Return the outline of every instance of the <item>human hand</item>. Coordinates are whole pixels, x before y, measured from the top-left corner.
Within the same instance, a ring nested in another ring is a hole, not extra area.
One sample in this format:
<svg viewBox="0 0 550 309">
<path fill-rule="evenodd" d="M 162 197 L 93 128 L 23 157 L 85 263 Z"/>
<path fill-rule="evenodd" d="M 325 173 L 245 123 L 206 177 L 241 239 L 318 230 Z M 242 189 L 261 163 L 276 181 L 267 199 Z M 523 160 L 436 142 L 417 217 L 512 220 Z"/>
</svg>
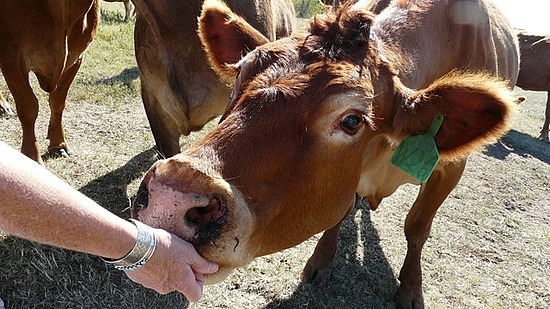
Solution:
<svg viewBox="0 0 550 309">
<path fill-rule="evenodd" d="M 188 300 L 192 302 L 198 301 L 201 297 L 204 284 L 204 274 L 210 274 L 215 273 L 218 269 L 218 265 L 207 260 L 200 256 L 192 245 L 172 234 L 160 229 L 153 229 L 156 235 L 157 243 L 155 251 L 153 255 L 146 265 L 136 270 L 124 272 L 130 279 L 146 287 L 154 290 L 161 294 L 166 294 L 173 291 L 177 291 L 185 295 Z"/>
</svg>

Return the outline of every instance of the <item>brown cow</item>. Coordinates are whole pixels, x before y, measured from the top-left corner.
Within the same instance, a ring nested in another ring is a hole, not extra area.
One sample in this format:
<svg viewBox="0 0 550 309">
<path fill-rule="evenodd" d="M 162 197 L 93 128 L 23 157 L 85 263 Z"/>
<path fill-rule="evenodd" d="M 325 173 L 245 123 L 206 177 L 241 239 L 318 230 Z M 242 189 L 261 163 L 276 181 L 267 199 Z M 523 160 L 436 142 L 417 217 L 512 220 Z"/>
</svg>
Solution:
<svg viewBox="0 0 550 309">
<path fill-rule="evenodd" d="M 202 1 L 154 0 L 133 0 L 138 12 L 135 28 L 135 51 L 141 78 L 142 98 L 157 148 L 164 156 L 168 157 L 180 152 L 179 137 L 200 129 L 213 118 L 221 115 L 227 106 L 230 88 L 220 80 L 208 63 L 197 33 L 197 20 L 200 13 Z M 230 7 L 241 15 L 258 31 L 270 40 L 274 40 L 290 34 L 295 24 L 294 8 L 290 0 L 232 0 L 227 2 Z"/>
<path fill-rule="evenodd" d="M 164 228 L 193 243 L 202 255 L 220 264 L 220 271 L 207 282 L 221 280 L 235 268 L 245 265 L 255 258 L 294 246 L 321 231 L 325 231 L 303 272 L 305 280 L 319 284 L 327 280 L 336 248 L 339 226 L 354 205 L 356 194 L 366 199 L 373 210 L 403 183 L 420 184 L 420 192 L 406 219 L 404 229 L 408 244 L 407 254 L 399 278 L 401 283 L 395 297 L 398 307 L 423 307 L 420 256 L 436 211 L 461 178 L 469 154 L 504 134 L 509 128 L 515 106 L 510 87 L 515 84 L 519 67 L 519 53 L 512 27 L 488 0 L 464 1 L 396 0 L 377 17 L 360 7 L 343 6 L 337 12 L 316 16 L 305 33 L 272 42 L 260 36 L 221 2 L 210 0 L 205 2 L 199 25 L 201 38 L 216 69 L 223 77 L 236 77 L 230 104 L 219 125 L 180 155 L 157 162 L 145 176 L 134 203 L 133 216 L 153 226 Z M 438 113 L 446 116 L 435 138 L 441 158 L 427 182 L 422 183 L 389 163 L 398 144 L 407 137 L 425 133 Z M 252 41 L 257 48 L 246 54 Z M 457 69 L 470 71 L 461 74 Z"/>
<path fill-rule="evenodd" d="M 518 33 L 521 59 L 518 80 L 516 85 L 525 90 L 538 91 L 547 91 L 547 98 L 545 114 L 545 120 L 540 133 L 540 139 L 550 142 L 549 134 L 550 118 L 550 36 L 531 35 L 522 32 Z"/>
<path fill-rule="evenodd" d="M 5 79 L 14 99 L 18 116 L 22 124 L 23 138 L 21 152 L 42 164 L 39 145 L 36 139 L 34 128 L 39 106 L 38 101 L 29 83 L 29 71 L 34 72 L 42 89 L 49 93 L 49 102 L 51 113 L 47 137 L 50 142 L 48 152 L 58 152 L 64 155 L 69 153 L 62 122 L 62 115 L 66 102 L 67 92 L 81 64 L 82 54 L 94 37 L 99 21 L 99 5 L 98 0 L 75 1 L 45 0 L 0 0 L 0 36 L 1 40 L 0 55 L 0 66 Z"/>
</svg>

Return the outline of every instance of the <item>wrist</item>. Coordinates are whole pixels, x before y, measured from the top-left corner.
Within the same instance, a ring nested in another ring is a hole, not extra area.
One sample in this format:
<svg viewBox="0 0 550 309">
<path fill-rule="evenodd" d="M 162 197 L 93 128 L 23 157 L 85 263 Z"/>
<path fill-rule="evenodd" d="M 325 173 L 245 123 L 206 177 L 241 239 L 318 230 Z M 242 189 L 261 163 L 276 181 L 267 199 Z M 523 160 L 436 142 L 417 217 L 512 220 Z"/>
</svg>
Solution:
<svg viewBox="0 0 550 309">
<path fill-rule="evenodd" d="M 130 220 L 137 228 L 137 234 L 134 246 L 124 257 L 115 260 L 101 257 L 103 261 L 108 264 L 113 265 L 115 269 L 129 271 L 135 270 L 144 266 L 150 259 L 152 257 L 156 247 L 156 238 L 154 230 L 150 227 L 137 220 L 131 219 Z"/>
</svg>

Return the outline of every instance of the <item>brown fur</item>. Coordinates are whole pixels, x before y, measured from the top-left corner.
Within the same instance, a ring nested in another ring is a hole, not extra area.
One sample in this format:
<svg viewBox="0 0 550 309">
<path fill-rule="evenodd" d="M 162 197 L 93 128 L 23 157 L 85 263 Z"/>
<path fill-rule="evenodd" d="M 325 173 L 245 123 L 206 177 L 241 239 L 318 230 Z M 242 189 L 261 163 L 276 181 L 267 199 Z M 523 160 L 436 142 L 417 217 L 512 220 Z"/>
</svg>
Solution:
<svg viewBox="0 0 550 309">
<path fill-rule="evenodd" d="M 419 98 L 437 97 L 443 99 L 435 101 L 437 111 L 444 113 L 447 117 L 436 138 L 436 143 L 442 158 L 446 160 L 458 160 L 463 159 L 473 152 L 480 151 L 484 146 L 494 142 L 508 131 L 511 126 L 512 119 L 515 109 L 515 99 L 507 89 L 505 81 L 499 80 L 486 74 L 480 74 L 452 72 L 433 83 L 430 87 L 407 99 L 411 102 L 418 102 Z M 426 124 L 431 122 L 432 118 L 419 119 L 422 115 L 414 117 L 403 117 L 403 115 L 396 115 L 394 122 L 394 132 L 407 132 L 409 136 L 414 131 L 413 135 L 422 134 Z M 474 90 L 478 88 L 486 89 L 487 93 L 480 95 Z M 468 136 L 469 132 L 485 132 L 480 136 Z M 489 97 L 493 104 L 478 104 L 482 100 L 488 100 Z M 422 113 L 427 116 L 435 114 L 436 110 Z M 473 114 L 482 112 L 485 118 L 479 118 Z M 458 117 L 462 120 L 454 122 L 450 117 Z M 460 136 L 455 135 L 456 131 L 461 132 Z M 451 102 L 452 103 L 444 107 L 443 106 Z M 422 125 L 415 129 L 418 124 Z M 487 127 L 474 129 L 483 126 Z"/>
<path fill-rule="evenodd" d="M 29 84 L 28 73 L 34 72 L 42 89 L 49 93 L 49 100 L 51 115 L 47 137 L 50 141 L 49 151 L 60 151 L 64 154 L 69 153 L 62 122 L 62 115 L 66 102 L 67 92 L 81 64 L 82 54 L 94 37 L 99 23 L 99 0 L 77 1 L 66 1 L 52 0 L 48 1 L 28 0 L 15 1 L 0 0 L 0 36 L 2 40 L 2 48 L 0 48 L 0 66 L 9 88 L 14 97 L 18 116 L 22 124 L 23 136 L 21 151 L 30 158 L 40 163 L 42 162 L 40 148 L 35 136 L 34 127 L 38 111 L 38 102 Z"/>
<path fill-rule="evenodd" d="M 381 201 L 405 183 L 421 184 L 421 189 L 405 221 L 404 230 L 408 245 L 407 254 L 399 277 L 401 284 L 396 294 L 397 307 L 417 307 L 423 305 L 420 256 L 436 211 L 459 181 L 465 167 L 467 155 L 504 134 L 510 128 L 510 118 L 516 105 L 509 89 L 517 77 L 518 51 L 506 21 L 484 0 L 465 2 L 478 18 L 465 23 L 464 16 L 454 16 L 459 1 L 401 0 L 391 4 L 377 16 L 349 4 L 344 5 L 335 12 L 314 17 L 307 32 L 264 44 L 247 53 L 249 38 L 239 38 L 232 43 L 242 44 L 241 49 L 208 49 L 219 75 L 237 75 L 230 105 L 219 125 L 180 155 L 155 165 L 145 179 L 144 184 L 155 186 L 171 183 L 171 188 L 205 183 L 183 193 L 203 195 L 221 191 L 216 186 L 207 184 L 209 179 L 223 180 L 230 189 L 223 197 L 227 204 L 229 214 L 237 212 L 250 213 L 246 221 L 228 219 L 224 231 L 211 239 L 212 245 L 200 245 L 198 251 L 209 259 L 224 261 L 223 274 L 208 280 L 220 280 L 234 267 L 243 266 L 256 256 L 273 253 L 295 245 L 321 231 L 325 232 L 303 272 L 304 279 L 320 285 L 328 279 L 340 224 L 354 204 L 356 193 L 368 201 L 371 209 L 376 209 Z M 406 137 L 425 133 L 437 113 L 445 114 L 445 121 L 435 139 L 443 157 L 426 183 L 421 183 L 389 163 L 397 145 Z M 169 211 L 157 204 L 137 213 L 138 219 L 154 223 L 169 221 Z M 248 32 L 249 26 L 236 23 L 223 31 L 226 41 Z M 216 23 L 202 29 L 201 39 L 208 41 L 226 21 L 212 17 Z M 193 242 L 188 224 L 170 231 Z M 211 9 L 202 15 L 206 19 L 221 13 Z M 241 236 L 247 241 L 240 241 L 236 252 L 229 250 Z M 151 190 L 143 191 L 159 199 L 164 196 Z M 224 59 L 240 59 L 224 66 Z"/>
<path fill-rule="evenodd" d="M 247 22 L 241 17 L 233 13 L 229 7 L 224 3 L 220 1 L 207 1 L 203 6 L 201 17 L 199 18 L 198 31 L 199 35 L 209 32 L 210 38 L 201 37 L 201 42 L 205 42 L 204 48 L 207 55 L 214 53 L 221 54 L 228 50 L 231 51 L 242 46 L 248 46 L 246 50 L 250 51 L 256 46 L 263 45 L 269 41 L 265 36 L 254 28 L 244 28 L 250 32 L 245 35 L 240 35 L 226 39 L 228 35 L 231 35 L 237 32 L 231 31 L 227 31 L 226 28 L 241 28 Z M 216 59 L 208 58 L 211 65 L 216 70 L 222 72 L 228 69 L 231 70 L 231 67 L 225 67 L 225 63 L 236 63 L 241 57 L 233 57 L 227 58 L 223 57 L 220 62 Z M 234 74 L 225 74 L 220 77 L 230 84 L 234 79 Z M 235 43 L 241 38 L 252 38 L 248 41 Z M 218 26 L 223 24 L 223 28 Z M 226 53 L 230 55 L 235 53 Z M 212 11 L 217 13 L 210 13 Z"/>
</svg>

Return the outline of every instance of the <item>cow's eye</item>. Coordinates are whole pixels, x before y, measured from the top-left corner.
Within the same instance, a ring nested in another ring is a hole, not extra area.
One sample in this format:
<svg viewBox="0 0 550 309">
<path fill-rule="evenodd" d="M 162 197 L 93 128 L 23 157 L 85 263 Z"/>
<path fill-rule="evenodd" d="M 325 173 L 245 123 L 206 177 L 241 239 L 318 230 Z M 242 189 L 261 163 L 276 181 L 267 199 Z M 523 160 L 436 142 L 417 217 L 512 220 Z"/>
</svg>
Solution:
<svg viewBox="0 0 550 309">
<path fill-rule="evenodd" d="M 353 114 L 348 114 L 343 117 L 340 122 L 340 125 L 345 132 L 349 134 L 356 134 L 359 129 L 363 120 L 361 116 L 357 114 L 351 113 Z"/>
</svg>

